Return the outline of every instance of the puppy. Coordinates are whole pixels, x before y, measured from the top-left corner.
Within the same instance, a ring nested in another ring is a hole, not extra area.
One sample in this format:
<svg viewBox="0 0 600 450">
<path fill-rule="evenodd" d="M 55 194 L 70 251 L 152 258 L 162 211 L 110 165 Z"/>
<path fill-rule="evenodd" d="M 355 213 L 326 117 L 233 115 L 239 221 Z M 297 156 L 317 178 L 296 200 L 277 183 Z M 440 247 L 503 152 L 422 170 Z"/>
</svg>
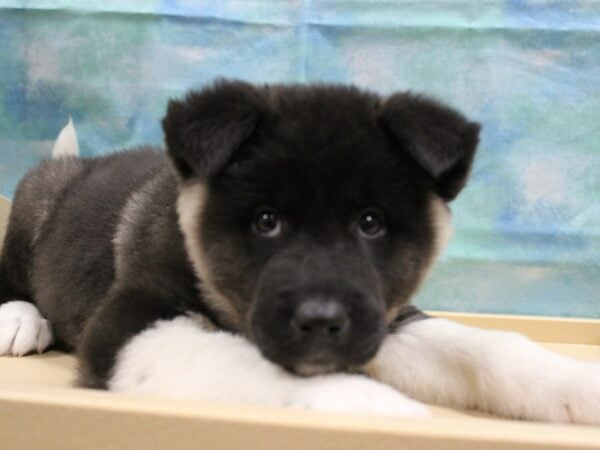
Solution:
<svg viewBox="0 0 600 450">
<path fill-rule="evenodd" d="M 53 344 L 78 353 L 82 386 L 122 392 L 295 407 L 322 410 L 372 412 L 414 417 L 427 417 L 427 410 L 419 401 L 461 408 L 472 408 L 505 417 L 564 422 L 600 423 L 600 368 L 556 355 L 515 334 L 479 330 L 423 315 L 408 303 L 451 234 L 449 203 L 465 185 L 478 142 L 479 125 L 433 100 L 406 92 L 384 97 L 349 86 L 252 85 L 236 81 L 221 81 L 170 103 L 163 123 L 167 152 L 145 148 L 89 159 L 66 157 L 46 161 L 27 175 L 17 188 L 0 265 L 0 354 L 21 355 Z"/>
</svg>

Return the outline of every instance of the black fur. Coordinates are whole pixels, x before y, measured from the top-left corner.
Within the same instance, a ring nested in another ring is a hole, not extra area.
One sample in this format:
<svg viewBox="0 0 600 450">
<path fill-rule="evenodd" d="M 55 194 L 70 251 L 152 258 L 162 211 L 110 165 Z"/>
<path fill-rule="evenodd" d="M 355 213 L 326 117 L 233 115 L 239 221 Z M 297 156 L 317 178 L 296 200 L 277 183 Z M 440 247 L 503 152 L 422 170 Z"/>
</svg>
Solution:
<svg viewBox="0 0 600 450">
<path fill-rule="evenodd" d="M 408 93 L 392 95 L 384 104 L 381 119 L 405 150 L 409 154 L 436 180 L 436 189 L 439 195 L 448 201 L 454 199 L 463 188 L 470 170 L 478 140 L 480 125 L 466 120 L 462 115 L 430 99 Z"/>
<path fill-rule="evenodd" d="M 142 150 L 87 160 L 68 159 L 47 162 L 29 174 L 18 188 L 0 266 L 0 301 L 21 297 L 34 301 L 52 324 L 59 343 L 79 351 L 84 385 L 105 388 L 116 354 L 126 340 L 154 322 L 196 310 L 221 328 L 231 327 L 253 340 L 266 357 L 295 372 L 305 363 L 342 371 L 362 364 L 375 354 L 390 322 L 389 313 L 407 303 L 434 256 L 435 232 L 431 207 L 433 194 L 451 201 L 464 186 L 475 150 L 479 126 L 433 101 L 409 94 L 396 94 L 387 99 L 349 86 L 254 86 L 240 82 L 223 81 L 170 103 L 163 124 L 170 162 L 158 151 Z M 179 186 L 186 186 L 202 182 L 208 194 L 199 218 L 203 226 L 196 232 L 218 291 L 228 299 L 239 320 L 233 321 L 203 299 L 179 229 L 176 208 Z M 349 327 L 334 335 L 307 335 L 292 326 L 302 303 L 336 304 Z M 282 233 L 271 239 L 257 234 L 252 227 L 256 212 L 268 206 L 282 217 Z M 373 209 L 378 210 L 385 219 L 385 235 L 367 240 L 357 229 L 361 213 Z M 134 194 L 140 203 L 127 226 L 122 225 L 122 212 Z M 113 244 L 119 229 L 127 230 L 125 243 Z M 44 205 L 49 214 L 39 217 Z"/>
<path fill-rule="evenodd" d="M 185 178 L 192 176 L 206 178 L 212 175 L 227 162 L 235 150 L 250 136 L 257 126 L 264 100 L 253 86 L 242 82 L 221 82 L 200 92 L 194 91 L 190 92 L 183 101 L 171 101 L 168 106 L 167 114 L 162 122 L 165 133 L 167 147 L 170 155 L 180 174 Z"/>
</svg>

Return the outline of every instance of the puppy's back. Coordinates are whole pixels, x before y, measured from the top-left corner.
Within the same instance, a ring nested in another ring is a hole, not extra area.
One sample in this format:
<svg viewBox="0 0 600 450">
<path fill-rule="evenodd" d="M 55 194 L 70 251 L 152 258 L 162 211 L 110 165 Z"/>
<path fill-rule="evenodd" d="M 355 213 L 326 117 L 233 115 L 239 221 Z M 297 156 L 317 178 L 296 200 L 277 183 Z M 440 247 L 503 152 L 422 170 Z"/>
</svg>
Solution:
<svg viewBox="0 0 600 450">
<path fill-rule="evenodd" d="M 9 221 L 0 267 L 0 302 L 16 299 L 34 300 L 38 307 L 54 324 L 63 343 L 70 347 L 94 308 L 91 301 L 101 298 L 114 279 L 113 241 L 120 214 L 129 197 L 149 179 L 169 171 L 164 153 L 150 149 L 140 149 L 96 158 L 82 159 L 75 157 L 64 157 L 44 161 L 25 176 L 17 188 Z"/>
<path fill-rule="evenodd" d="M 64 157 L 59 159 L 45 160 L 26 174 L 17 187 L 11 209 L 8 227 L 2 252 L 2 257 L 0 269 L 3 286 L 0 290 L 0 302 L 17 298 L 28 298 L 32 295 L 29 284 L 30 266 L 33 250 L 49 217 L 62 193 L 66 190 L 73 179 L 81 176 L 84 165 L 83 161 L 75 157 Z"/>
</svg>

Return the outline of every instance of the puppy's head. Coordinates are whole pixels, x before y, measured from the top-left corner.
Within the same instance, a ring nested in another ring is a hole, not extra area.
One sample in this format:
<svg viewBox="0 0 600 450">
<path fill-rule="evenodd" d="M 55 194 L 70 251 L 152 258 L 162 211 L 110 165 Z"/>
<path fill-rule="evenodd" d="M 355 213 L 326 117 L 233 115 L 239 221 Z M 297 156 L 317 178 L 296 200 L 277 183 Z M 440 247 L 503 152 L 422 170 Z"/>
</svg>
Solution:
<svg viewBox="0 0 600 450">
<path fill-rule="evenodd" d="M 265 357 L 294 372 L 304 375 L 359 367 L 374 356 L 398 310 L 407 303 L 449 236 L 449 211 L 446 205 L 465 185 L 478 140 L 479 124 L 467 121 L 462 115 L 429 99 L 408 93 L 398 93 L 385 98 L 347 86 L 254 86 L 241 82 L 221 81 L 208 88 L 188 94 L 183 100 L 171 102 L 163 122 L 167 146 L 180 186 L 178 213 L 188 252 L 198 274 L 206 302 L 226 324 L 252 339 Z"/>
</svg>

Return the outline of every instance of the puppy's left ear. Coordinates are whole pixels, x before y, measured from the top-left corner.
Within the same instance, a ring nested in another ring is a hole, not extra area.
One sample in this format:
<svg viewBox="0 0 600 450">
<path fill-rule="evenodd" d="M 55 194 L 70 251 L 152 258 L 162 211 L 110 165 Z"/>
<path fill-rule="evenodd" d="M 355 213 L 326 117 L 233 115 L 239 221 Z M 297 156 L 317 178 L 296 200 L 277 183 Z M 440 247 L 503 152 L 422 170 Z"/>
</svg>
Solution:
<svg viewBox="0 0 600 450">
<path fill-rule="evenodd" d="M 466 184 L 479 138 L 480 124 L 469 121 L 459 113 L 430 99 L 409 93 L 399 93 L 389 97 L 382 106 L 380 117 L 383 126 L 389 130 L 402 149 L 408 153 L 435 180 L 437 192 L 445 201 L 452 201 Z"/>
</svg>

